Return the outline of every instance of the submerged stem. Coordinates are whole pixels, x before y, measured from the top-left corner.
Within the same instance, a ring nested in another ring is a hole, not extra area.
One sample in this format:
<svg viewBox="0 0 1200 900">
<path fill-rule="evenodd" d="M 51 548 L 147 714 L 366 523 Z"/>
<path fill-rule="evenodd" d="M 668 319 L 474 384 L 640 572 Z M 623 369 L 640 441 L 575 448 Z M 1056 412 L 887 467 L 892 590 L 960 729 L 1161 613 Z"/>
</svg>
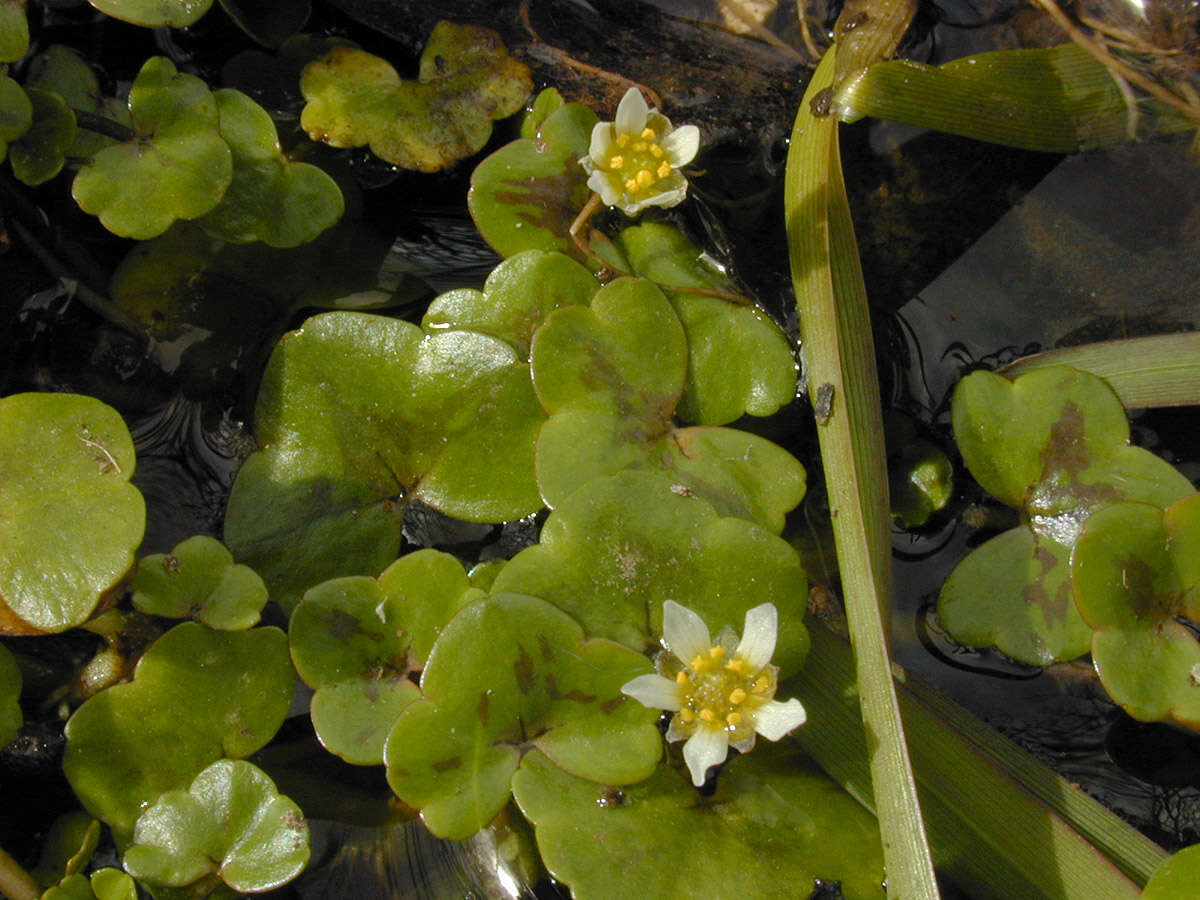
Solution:
<svg viewBox="0 0 1200 900">
<path fill-rule="evenodd" d="M 6 852 L 0 847 L 0 894 L 12 900 L 37 900 L 41 893 L 40 885 Z"/>
</svg>

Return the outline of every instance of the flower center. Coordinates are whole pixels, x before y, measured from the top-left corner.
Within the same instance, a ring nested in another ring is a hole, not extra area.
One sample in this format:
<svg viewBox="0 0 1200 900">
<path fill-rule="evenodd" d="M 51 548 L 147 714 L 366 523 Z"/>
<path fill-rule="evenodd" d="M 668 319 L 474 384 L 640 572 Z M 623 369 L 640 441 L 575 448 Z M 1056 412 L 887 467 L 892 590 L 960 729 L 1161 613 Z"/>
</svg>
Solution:
<svg viewBox="0 0 1200 900">
<path fill-rule="evenodd" d="M 639 135 L 619 134 L 605 155 L 604 167 L 620 177 L 627 193 L 634 195 L 645 194 L 658 182 L 670 176 L 674 170 L 666 158 L 666 153 L 653 129 L 646 126 Z"/>
<path fill-rule="evenodd" d="M 773 699 L 777 685 L 774 667 L 768 666 L 753 671 L 744 658 L 736 655 L 725 661 L 726 649 L 716 644 L 706 652 L 696 656 L 675 676 L 681 690 L 682 705 L 678 715 L 681 726 L 692 734 L 701 724 L 728 732 L 731 742 L 747 739 L 754 732 L 754 715 L 757 709 Z"/>
</svg>

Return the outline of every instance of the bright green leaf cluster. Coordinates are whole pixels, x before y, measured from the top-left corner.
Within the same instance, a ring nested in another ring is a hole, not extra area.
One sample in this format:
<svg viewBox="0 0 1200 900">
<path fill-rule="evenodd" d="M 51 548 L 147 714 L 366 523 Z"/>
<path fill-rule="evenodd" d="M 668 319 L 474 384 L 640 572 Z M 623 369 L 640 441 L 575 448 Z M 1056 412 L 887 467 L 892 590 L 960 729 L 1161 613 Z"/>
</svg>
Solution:
<svg viewBox="0 0 1200 900">
<path fill-rule="evenodd" d="M 464 839 L 486 825 L 508 802 L 511 780 L 526 748 L 538 747 L 565 771 L 601 782 L 623 785 L 649 777 L 661 753 L 661 739 L 654 723 L 658 714 L 621 695 L 620 686 L 651 668 L 643 654 L 605 639 L 587 639 L 578 624 L 551 604 L 531 596 L 500 592 L 465 607 L 447 624 L 434 645 L 421 679 L 422 698 L 403 709 L 384 748 L 389 783 L 404 802 L 421 809 L 423 821 L 436 835 Z"/>
<path fill-rule="evenodd" d="M 1090 647 L 1094 666 L 1108 694 L 1131 715 L 1142 721 L 1162 720 L 1200 732 L 1200 646 L 1189 623 L 1200 621 L 1200 494 L 1192 494 L 1163 509 L 1144 503 L 1120 503 L 1102 510 L 1089 519 L 1070 561 L 1074 599 L 1085 621 L 1094 631 Z"/>
<path fill-rule="evenodd" d="M 301 811 L 291 799 L 279 794 L 270 777 L 246 761 L 221 759 L 201 771 L 186 790 L 166 791 L 138 817 L 131 845 L 122 858 L 126 870 L 140 880 L 165 887 L 184 887 L 214 874 L 239 893 L 255 893 L 273 889 L 291 880 L 304 869 L 310 855 L 308 826 Z"/>
<path fill-rule="evenodd" d="M 138 900 L 139 895 L 136 883 L 130 875 L 116 868 L 105 867 L 95 871 L 88 877 L 81 874 L 68 874 L 56 885 L 50 888 L 42 894 L 42 900 Z"/>
<path fill-rule="evenodd" d="M 1012 381 L 982 370 L 964 377 L 954 395 L 952 413 L 955 435 L 967 467 L 982 486 L 1004 502 L 1019 509 L 1026 524 L 995 537 L 971 553 L 952 573 L 939 596 L 938 611 L 943 625 L 958 640 L 973 646 L 994 646 L 1018 660 L 1036 665 L 1071 659 L 1089 651 L 1093 633 L 1081 617 L 1072 596 L 1069 567 L 1070 552 L 1088 518 L 1102 508 L 1127 499 L 1163 506 L 1192 492 L 1190 481 L 1148 450 L 1129 445 L 1129 425 L 1119 400 L 1100 378 L 1072 369 L 1056 367 L 1030 372 Z"/>
<path fill-rule="evenodd" d="M 438 22 L 422 55 L 418 81 L 405 83 L 387 61 L 361 50 L 339 46 L 306 67 L 301 78 L 301 89 L 307 101 L 300 123 L 311 138 L 339 148 L 369 145 L 375 155 L 398 166 L 429 172 L 441 169 L 480 150 L 490 137 L 493 121 L 516 113 L 533 88 L 528 68 L 508 54 L 498 35 L 487 28 Z"/>
<path fill-rule="evenodd" d="M 194 618 L 213 628 L 224 630 L 241 630 L 255 625 L 268 598 L 268 592 L 260 577 L 249 567 L 234 563 L 232 554 L 218 541 L 210 537 L 199 535 L 187 539 L 174 547 L 170 553 L 146 556 L 139 561 L 133 584 L 132 604 L 140 611 L 169 618 Z"/>
<path fill-rule="evenodd" d="M 422 550 L 401 557 L 377 578 L 354 576 L 329 580 L 307 591 L 293 613 L 289 628 L 290 652 L 300 675 L 315 692 L 310 705 L 314 729 L 325 748 L 352 763 L 363 765 L 382 763 L 384 742 L 399 713 L 421 693 L 408 675 L 422 668 L 438 633 L 460 608 L 485 596 L 482 590 L 472 587 L 462 566 L 453 556 L 433 550 Z"/>
<path fill-rule="evenodd" d="M 244 757 L 262 747 L 277 732 L 290 704 L 295 678 L 284 633 L 271 627 L 221 633 L 195 622 L 177 625 L 151 645 L 138 663 L 133 681 L 106 689 L 82 704 L 66 725 L 67 746 L 63 766 L 71 785 L 89 812 L 108 823 L 122 840 L 129 837 L 142 810 L 165 791 L 187 787 L 199 771 L 219 759 Z"/>
</svg>

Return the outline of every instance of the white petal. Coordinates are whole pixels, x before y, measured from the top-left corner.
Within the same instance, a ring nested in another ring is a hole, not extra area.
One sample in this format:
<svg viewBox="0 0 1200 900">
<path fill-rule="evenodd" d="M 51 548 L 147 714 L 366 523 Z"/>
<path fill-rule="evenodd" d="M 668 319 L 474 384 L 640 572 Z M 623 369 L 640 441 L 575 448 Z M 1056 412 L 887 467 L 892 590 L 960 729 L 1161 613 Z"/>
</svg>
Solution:
<svg viewBox="0 0 1200 900">
<path fill-rule="evenodd" d="M 776 607 L 771 603 L 764 603 L 747 611 L 742 637 L 735 654 L 747 662 L 751 672 L 756 672 L 769 663 L 775 649 L 778 627 Z"/>
<path fill-rule="evenodd" d="M 681 187 L 659 193 L 640 201 L 638 205 L 638 210 L 650 206 L 658 206 L 664 208 L 669 208 L 678 205 L 686 198 L 687 187 L 686 180 Z"/>
<path fill-rule="evenodd" d="M 691 162 L 697 154 L 700 144 L 700 133 L 697 126 L 689 124 L 675 129 L 661 141 L 661 145 L 666 152 L 668 162 L 675 168 L 680 168 Z"/>
<path fill-rule="evenodd" d="M 676 711 L 680 709 L 682 704 L 679 685 L 675 681 L 656 674 L 644 674 L 633 679 L 622 686 L 621 691 L 649 708 Z"/>
<path fill-rule="evenodd" d="M 799 700 L 792 698 L 785 702 L 771 701 L 755 711 L 755 731 L 768 740 L 777 741 L 795 728 L 803 724 L 807 718 L 806 712 Z"/>
<path fill-rule="evenodd" d="M 612 143 L 612 123 L 602 122 L 597 122 L 592 130 L 589 148 L 589 157 L 597 164 L 603 164 L 606 154 Z"/>
<path fill-rule="evenodd" d="M 699 727 L 696 732 L 685 744 L 683 750 L 684 759 L 691 774 L 693 783 L 697 787 L 701 787 L 705 782 L 708 769 L 724 761 L 728 753 L 728 736 L 723 730 L 704 727 Z"/>
<path fill-rule="evenodd" d="M 618 106 L 614 125 L 618 134 L 639 134 L 645 126 L 649 109 L 644 98 L 636 87 L 631 87 L 623 97 Z"/>
<path fill-rule="evenodd" d="M 593 191 L 601 195 L 602 202 L 607 206 L 616 206 L 620 202 L 621 192 L 613 185 L 614 177 L 609 173 L 593 170 L 587 182 L 587 186 Z"/>
<path fill-rule="evenodd" d="M 663 605 L 663 643 L 678 659 L 687 664 L 698 654 L 707 653 L 712 645 L 710 639 L 708 629 L 703 620 L 693 611 L 671 600 L 666 600 Z"/>
</svg>

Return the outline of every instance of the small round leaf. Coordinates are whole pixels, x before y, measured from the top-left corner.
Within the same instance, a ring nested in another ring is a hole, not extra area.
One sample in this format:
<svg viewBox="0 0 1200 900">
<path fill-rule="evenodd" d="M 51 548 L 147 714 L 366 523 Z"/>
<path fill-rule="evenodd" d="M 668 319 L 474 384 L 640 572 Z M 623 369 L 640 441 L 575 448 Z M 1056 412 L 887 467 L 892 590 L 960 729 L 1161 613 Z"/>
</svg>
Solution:
<svg viewBox="0 0 1200 900">
<path fill-rule="evenodd" d="M 142 612 L 170 618 L 194 618 L 214 628 L 224 630 L 241 630 L 255 625 L 268 598 L 267 590 L 260 577 L 247 566 L 234 564 L 232 555 L 224 545 L 210 537 L 198 535 L 181 542 L 168 554 L 156 554 L 140 559 L 134 580 L 132 602 Z"/>
<path fill-rule="evenodd" d="M 213 0 L 87 0 L 93 7 L 107 15 L 133 24 L 151 28 L 167 27 L 182 28 L 192 25 L 202 17 L 211 7 Z"/>
<path fill-rule="evenodd" d="M 145 506 L 140 492 L 129 483 L 135 461 L 132 438 L 119 413 L 97 400 L 79 395 L 23 393 L 0 399 L 0 565 L 0 599 L 16 617 L 34 629 L 57 632 L 82 624 L 118 585 L 133 566 L 135 550 L 141 542 L 145 523 Z"/>
<path fill-rule="evenodd" d="M 168 791 L 138 817 L 131 845 L 122 858 L 127 871 L 139 880 L 170 887 L 183 887 L 215 872 L 229 887 L 246 894 L 271 890 L 291 880 L 304 869 L 310 854 L 308 825 L 295 802 L 279 794 L 270 778 L 250 762 L 222 759 L 198 773 L 188 790 Z"/>
</svg>

